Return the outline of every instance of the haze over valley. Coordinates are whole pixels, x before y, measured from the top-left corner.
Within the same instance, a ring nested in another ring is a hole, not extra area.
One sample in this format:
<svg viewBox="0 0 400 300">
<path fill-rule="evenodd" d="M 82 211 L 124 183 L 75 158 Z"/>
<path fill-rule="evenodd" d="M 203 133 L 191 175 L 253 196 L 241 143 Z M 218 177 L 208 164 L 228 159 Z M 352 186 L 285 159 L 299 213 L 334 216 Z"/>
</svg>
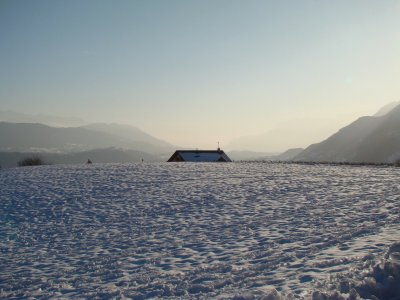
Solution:
<svg viewBox="0 0 400 300">
<path fill-rule="evenodd" d="M 16 121 L 21 119 L 11 117 L 20 115 L 14 112 L 4 119 L 4 112 L 0 117 L 0 165 L 7 166 L 15 166 L 18 160 L 26 156 L 38 155 L 42 156 L 50 163 L 83 163 L 89 158 L 97 162 L 165 161 L 174 150 L 186 147 L 168 143 L 149 134 L 136 127 L 128 125 L 99 123 L 89 124 L 76 127 L 55 127 L 38 123 L 34 121 L 46 121 L 39 117 L 24 115 L 26 119 L 36 123 L 16 123 L 6 122 L 2 120 Z M 400 102 L 393 102 L 381 108 L 372 116 L 364 116 L 360 118 L 331 135 L 322 136 L 305 147 L 295 147 L 298 145 L 303 146 L 306 140 L 311 139 L 308 135 L 314 127 L 314 133 L 320 129 L 320 124 L 316 122 L 312 128 L 309 124 L 300 124 L 293 130 L 283 127 L 262 135 L 232 140 L 227 144 L 226 149 L 233 160 L 266 160 L 326 162 L 373 163 L 393 163 L 400 159 Z M 48 116 L 49 124 L 53 124 L 57 120 L 64 121 L 64 119 Z M 283 147 L 287 145 L 286 151 L 273 151 L 279 143 Z M 315 133 L 310 135 L 315 138 Z"/>
</svg>

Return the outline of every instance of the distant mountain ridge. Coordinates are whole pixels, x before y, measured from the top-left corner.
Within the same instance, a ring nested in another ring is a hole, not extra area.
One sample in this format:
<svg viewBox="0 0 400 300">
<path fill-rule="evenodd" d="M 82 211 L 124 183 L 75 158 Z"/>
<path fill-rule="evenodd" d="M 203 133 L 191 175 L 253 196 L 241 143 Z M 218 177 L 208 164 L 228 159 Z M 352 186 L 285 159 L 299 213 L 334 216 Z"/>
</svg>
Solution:
<svg viewBox="0 0 400 300">
<path fill-rule="evenodd" d="M 305 148 L 312 143 L 323 139 L 337 130 L 337 122 L 334 118 L 330 119 L 318 118 L 304 118 L 300 117 L 277 124 L 276 127 L 264 133 L 251 136 L 244 136 L 234 139 L 228 143 L 225 147 L 227 151 L 249 151 L 282 153 L 288 149 L 291 149 L 300 147 Z M 318 127 L 314 125 L 318 123 Z"/>
<path fill-rule="evenodd" d="M 320 143 L 314 144 L 308 147 L 293 159 L 299 161 L 332 162 L 374 163 L 392 163 L 400 159 L 400 105 L 397 105 L 389 111 L 388 106 L 383 107 L 375 116 L 370 116 L 362 117 L 349 125 L 341 129 L 336 133 Z"/>
<path fill-rule="evenodd" d="M 103 123 L 95 123 L 82 126 L 80 127 L 87 129 L 100 132 L 107 133 L 118 136 L 124 139 L 131 140 L 138 142 L 142 142 L 149 143 L 157 147 L 161 148 L 165 148 L 166 151 L 170 151 L 175 149 L 177 147 L 170 144 L 160 139 L 154 137 L 140 129 L 136 127 L 130 125 L 126 125 L 113 123 L 109 124 Z"/>
<path fill-rule="evenodd" d="M 374 116 L 376 117 L 383 116 L 387 114 L 391 111 L 397 106 L 400 105 L 400 101 L 395 101 L 397 102 L 392 102 L 386 105 L 379 110 Z"/>
<path fill-rule="evenodd" d="M 62 152 L 73 152 L 84 151 L 101 148 L 106 148 L 113 147 L 141 151 L 153 154 L 168 153 L 176 147 L 153 137 L 134 127 L 118 125 L 95 124 L 82 127 L 53 127 L 41 124 L 27 123 L 16 123 L 0 122 L 0 151 L 9 151 Z"/>
<path fill-rule="evenodd" d="M 57 127 L 67 127 L 72 126 L 70 127 L 80 126 L 86 123 L 81 119 L 74 117 L 62 117 L 58 116 L 41 114 L 33 115 L 21 113 L 13 111 L 8 111 L 10 110 L 4 111 L 0 110 L 0 122 L 21 123 L 38 123 L 50 126 Z"/>
</svg>

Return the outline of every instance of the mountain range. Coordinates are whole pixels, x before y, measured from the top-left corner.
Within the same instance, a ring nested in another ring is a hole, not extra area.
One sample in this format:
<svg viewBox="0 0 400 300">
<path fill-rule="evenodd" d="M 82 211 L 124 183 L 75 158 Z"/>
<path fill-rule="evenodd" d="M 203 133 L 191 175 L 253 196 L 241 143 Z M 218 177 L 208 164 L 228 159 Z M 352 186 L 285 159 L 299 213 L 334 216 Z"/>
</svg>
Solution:
<svg viewBox="0 0 400 300">
<path fill-rule="evenodd" d="M 14 123 L 0 122 L 0 151 L 25 151 L 66 153 L 71 152 L 84 151 L 101 148 L 107 148 L 111 147 L 141 151 L 153 154 L 162 154 L 169 153 L 177 147 L 158 139 L 148 134 L 133 126 L 112 124 L 94 124 L 78 127 L 51 127 L 43 124 L 23 123 Z"/>
<path fill-rule="evenodd" d="M 400 104 L 397 102 L 383 107 L 376 115 L 362 117 L 349 125 L 341 129 L 336 133 L 325 140 L 319 143 L 311 145 L 293 158 L 293 160 L 300 161 L 327 162 L 375 163 L 392 163 L 400 160 Z"/>
<path fill-rule="evenodd" d="M 89 159 L 98 162 L 165 161 L 178 147 L 155 137 L 134 126 L 115 124 L 98 123 L 73 127 L 57 127 L 36 123 L 0 122 L 0 165 L 5 166 L 16 165 L 17 161 L 25 156 L 39 154 L 46 161 L 52 163 L 82 163 Z M 273 152 L 251 151 L 226 151 L 235 160 L 252 160 L 256 159 L 271 160 L 317 162 L 381 163 L 392 163 L 400 160 L 400 102 L 395 102 L 382 107 L 374 116 L 365 116 L 360 118 L 319 143 L 312 144 L 304 149 L 300 148 L 293 148 L 279 154 Z M 256 137 L 267 143 L 272 142 L 265 135 Z M 275 132 L 288 132 L 286 128 Z M 60 121 L 56 116 L 48 118 Z M 10 119 L 14 116 L 22 117 L 16 113 L 16 115 L 11 114 Z M 283 134 L 280 139 L 288 139 Z M 2 115 L 0 110 L 0 121 Z"/>
<path fill-rule="evenodd" d="M 35 123 L 18 123 L 0 122 L 0 166 L 7 167 L 16 166 L 18 161 L 25 157 L 40 156 L 46 163 L 57 164 L 62 164 L 84 163 L 89 159 L 95 162 L 107 163 L 112 162 L 119 163 L 141 161 L 165 161 L 177 147 L 150 135 L 135 127 L 127 125 L 97 123 L 76 127 L 56 127 Z"/>
<path fill-rule="evenodd" d="M 317 117 L 313 118 L 304 118 L 298 117 L 298 118 L 277 124 L 275 127 L 268 131 L 257 135 L 239 137 L 232 140 L 223 148 L 228 151 L 240 151 L 247 150 L 259 152 L 282 153 L 288 149 L 297 148 L 305 148 L 311 144 L 324 139 L 328 136 L 332 134 L 337 130 L 338 122 L 335 118 L 321 118 Z M 318 123 L 318 127 L 314 125 Z"/>
</svg>

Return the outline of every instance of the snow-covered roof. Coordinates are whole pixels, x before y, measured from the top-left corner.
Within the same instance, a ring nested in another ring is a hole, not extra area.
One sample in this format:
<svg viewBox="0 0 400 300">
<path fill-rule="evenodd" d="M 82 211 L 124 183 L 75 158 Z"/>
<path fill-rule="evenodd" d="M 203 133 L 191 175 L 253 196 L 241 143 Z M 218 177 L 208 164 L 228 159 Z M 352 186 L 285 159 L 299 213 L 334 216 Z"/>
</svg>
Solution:
<svg viewBox="0 0 400 300">
<path fill-rule="evenodd" d="M 169 162 L 179 161 L 196 162 L 231 162 L 230 158 L 221 150 L 177 150 L 171 157 L 168 161 Z"/>
</svg>

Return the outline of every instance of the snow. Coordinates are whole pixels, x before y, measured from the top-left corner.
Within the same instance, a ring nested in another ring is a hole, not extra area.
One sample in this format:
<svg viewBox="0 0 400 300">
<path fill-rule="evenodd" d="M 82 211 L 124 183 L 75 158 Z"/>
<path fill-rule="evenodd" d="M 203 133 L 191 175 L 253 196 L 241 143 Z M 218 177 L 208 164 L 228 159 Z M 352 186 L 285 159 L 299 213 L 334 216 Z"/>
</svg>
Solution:
<svg viewBox="0 0 400 300">
<path fill-rule="evenodd" d="M 227 155 L 223 152 L 219 152 L 215 151 L 211 152 L 201 151 L 179 151 L 179 155 L 183 158 L 184 161 L 189 162 L 216 162 L 221 158 L 228 162 L 230 162 L 231 161 Z"/>
<path fill-rule="evenodd" d="M 43 166 L 0 170 L 0 298 L 14 299 L 117 298 L 144 299 L 151 298 L 216 299 L 358 299 L 399 299 L 400 217 L 399 168 L 255 163 L 214 164 L 210 163 L 175 164 L 164 163 L 102 164 L 71 166 Z"/>
</svg>

